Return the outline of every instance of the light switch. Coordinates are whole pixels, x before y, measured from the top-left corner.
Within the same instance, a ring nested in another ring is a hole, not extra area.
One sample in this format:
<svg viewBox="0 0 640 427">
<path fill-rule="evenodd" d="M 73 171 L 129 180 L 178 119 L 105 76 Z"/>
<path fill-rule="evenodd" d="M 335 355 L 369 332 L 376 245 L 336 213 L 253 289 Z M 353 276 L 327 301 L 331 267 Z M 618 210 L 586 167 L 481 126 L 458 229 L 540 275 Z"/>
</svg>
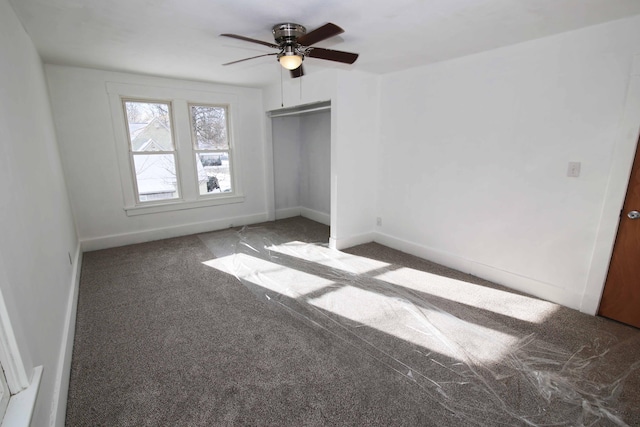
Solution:
<svg viewBox="0 0 640 427">
<path fill-rule="evenodd" d="M 568 165 L 567 176 L 570 177 L 578 177 L 580 176 L 581 166 L 581 162 L 569 162 Z"/>
</svg>

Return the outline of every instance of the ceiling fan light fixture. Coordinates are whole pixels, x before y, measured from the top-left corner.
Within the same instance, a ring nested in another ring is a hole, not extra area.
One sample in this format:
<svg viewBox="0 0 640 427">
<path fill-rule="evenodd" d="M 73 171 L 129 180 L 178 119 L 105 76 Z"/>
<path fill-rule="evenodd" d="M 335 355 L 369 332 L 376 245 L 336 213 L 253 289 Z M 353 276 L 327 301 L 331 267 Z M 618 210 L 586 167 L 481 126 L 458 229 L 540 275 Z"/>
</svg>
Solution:
<svg viewBox="0 0 640 427">
<path fill-rule="evenodd" d="M 225 33 L 220 35 L 232 38 L 267 46 L 268 47 L 278 49 L 279 53 L 269 53 L 239 60 L 230 62 L 222 65 L 229 65 L 260 57 L 275 55 L 283 68 L 289 70 L 292 78 L 298 78 L 304 75 L 302 63 L 307 56 L 318 59 L 332 61 L 347 64 L 353 64 L 358 57 L 357 53 L 346 52 L 315 47 L 315 44 L 344 32 L 342 28 L 332 23 L 325 24 L 308 33 L 304 26 L 294 23 L 280 23 L 271 28 L 276 44 L 235 34 Z"/>
<path fill-rule="evenodd" d="M 303 60 L 302 56 L 292 52 L 287 52 L 282 55 L 278 57 L 278 59 L 282 67 L 288 70 L 294 70 L 298 68 L 302 64 Z"/>
</svg>

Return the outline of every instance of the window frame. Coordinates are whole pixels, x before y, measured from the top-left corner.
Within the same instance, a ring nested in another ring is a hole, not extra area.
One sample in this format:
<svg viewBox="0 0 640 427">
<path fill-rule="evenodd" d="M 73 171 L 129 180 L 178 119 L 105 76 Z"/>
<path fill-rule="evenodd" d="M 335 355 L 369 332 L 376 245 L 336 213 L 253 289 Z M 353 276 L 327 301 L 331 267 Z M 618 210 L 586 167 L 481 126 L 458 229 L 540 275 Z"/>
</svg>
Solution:
<svg viewBox="0 0 640 427">
<path fill-rule="evenodd" d="M 9 402 L 11 395 L 1 362 L 0 363 L 0 420 L 0 424 L 4 418 Z"/>
<path fill-rule="evenodd" d="M 217 198 L 224 194 L 230 196 L 236 194 L 235 163 L 235 149 L 231 129 L 231 106 L 227 104 L 195 103 L 197 102 L 187 102 L 187 108 L 189 115 L 190 130 L 192 151 L 192 155 L 194 162 L 198 162 L 198 153 L 227 153 L 229 162 L 230 177 L 231 183 L 231 191 L 226 193 L 213 193 L 201 194 L 198 190 L 198 199 L 208 199 L 213 197 Z M 225 123 L 227 135 L 227 150 L 203 150 L 197 148 L 197 139 L 194 127 L 192 122 L 191 109 L 193 106 L 208 107 L 221 107 L 225 109 Z M 198 177 L 196 172 L 196 188 L 199 184 Z"/>
<path fill-rule="evenodd" d="M 133 216 L 238 203 L 243 203 L 245 199 L 242 189 L 241 165 L 238 160 L 241 156 L 241 147 L 235 144 L 235 124 L 233 118 L 240 107 L 237 95 L 229 93 L 146 85 L 141 85 L 113 82 L 106 82 L 106 89 L 109 99 L 115 146 L 123 199 L 123 209 L 127 216 Z M 137 198 L 137 187 L 134 191 L 135 179 L 135 170 L 132 166 L 128 129 L 123 99 L 147 102 L 170 102 L 172 110 L 172 129 L 176 154 L 176 172 L 180 178 L 179 199 L 170 199 L 139 202 Z M 193 147 L 189 105 L 223 105 L 227 107 L 227 129 L 230 146 L 233 150 L 232 179 L 232 193 L 220 193 L 199 195 L 195 154 Z"/>
<path fill-rule="evenodd" d="M 1 425 L 16 423 L 27 425 L 30 421 L 34 411 L 38 390 L 41 382 L 43 366 L 34 367 L 30 378 L 27 373 L 11 323 L 3 295 L 0 289 L 0 370 L 8 390 L 8 400 L 0 419 Z M 0 282 L 4 279 L 0 276 Z"/>
<path fill-rule="evenodd" d="M 171 100 L 133 98 L 127 97 L 121 97 L 122 107 L 127 134 L 127 142 L 129 154 L 130 168 L 134 189 L 134 193 L 136 206 L 145 206 L 175 202 L 182 200 L 182 186 L 181 173 L 179 169 L 179 153 L 177 148 L 174 124 L 175 120 L 173 116 L 173 106 Z M 169 115 L 171 138 L 174 151 L 154 151 L 149 155 L 173 155 L 176 178 L 176 190 L 178 193 L 178 197 L 167 199 L 161 199 L 146 201 L 142 201 L 137 178 L 135 162 L 135 156 L 144 155 L 142 151 L 138 152 L 134 151 L 133 148 L 129 126 L 129 119 L 127 115 L 126 104 L 128 102 L 164 104 L 169 107 Z"/>
</svg>

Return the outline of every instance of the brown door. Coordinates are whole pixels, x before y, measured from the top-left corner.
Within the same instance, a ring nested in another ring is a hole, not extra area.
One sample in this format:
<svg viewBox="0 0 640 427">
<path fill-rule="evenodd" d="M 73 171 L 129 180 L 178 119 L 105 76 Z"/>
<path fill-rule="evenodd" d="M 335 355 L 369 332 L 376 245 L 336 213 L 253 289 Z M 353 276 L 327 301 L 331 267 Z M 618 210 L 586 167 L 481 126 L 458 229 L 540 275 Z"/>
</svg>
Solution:
<svg viewBox="0 0 640 427">
<path fill-rule="evenodd" d="M 618 232 L 598 314 L 636 327 L 640 328 L 640 147 L 637 149 L 619 225 Z"/>
</svg>

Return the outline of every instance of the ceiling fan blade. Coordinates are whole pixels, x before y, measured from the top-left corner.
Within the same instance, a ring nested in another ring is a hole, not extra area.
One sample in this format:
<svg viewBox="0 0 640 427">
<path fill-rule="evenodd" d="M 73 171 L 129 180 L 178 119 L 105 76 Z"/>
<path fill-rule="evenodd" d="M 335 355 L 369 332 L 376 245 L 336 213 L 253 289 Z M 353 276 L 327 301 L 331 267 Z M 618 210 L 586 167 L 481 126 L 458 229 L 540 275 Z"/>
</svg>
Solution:
<svg viewBox="0 0 640 427">
<path fill-rule="evenodd" d="M 300 77 L 304 75 L 303 67 L 301 64 L 299 67 L 295 69 L 290 71 L 291 76 L 292 78 L 296 78 Z"/>
<path fill-rule="evenodd" d="M 223 36 L 237 39 L 254 43 L 262 44 L 263 45 L 274 48 L 279 48 L 279 46 L 272 43 L 267 42 L 250 38 L 244 36 L 232 34 L 220 34 L 220 36 Z"/>
<path fill-rule="evenodd" d="M 321 59 L 344 63 L 353 64 L 358 58 L 359 54 L 348 52 L 327 49 L 321 48 L 311 48 L 309 52 L 306 56 Z"/>
<path fill-rule="evenodd" d="M 246 58 L 239 60 L 223 64 L 222 63 L 223 66 L 230 65 L 245 61 L 261 57 L 268 56 L 276 55 L 279 53 L 268 53 L 270 54 L 265 54 L 252 57 Z"/>
<path fill-rule="evenodd" d="M 331 37 L 335 36 L 344 32 L 344 30 L 336 25 L 332 23 L 328 23 L 300 37 L 297 40 L 298 43 L 304 46 L 310 46 L 321 41 Z"/>
</svg>

